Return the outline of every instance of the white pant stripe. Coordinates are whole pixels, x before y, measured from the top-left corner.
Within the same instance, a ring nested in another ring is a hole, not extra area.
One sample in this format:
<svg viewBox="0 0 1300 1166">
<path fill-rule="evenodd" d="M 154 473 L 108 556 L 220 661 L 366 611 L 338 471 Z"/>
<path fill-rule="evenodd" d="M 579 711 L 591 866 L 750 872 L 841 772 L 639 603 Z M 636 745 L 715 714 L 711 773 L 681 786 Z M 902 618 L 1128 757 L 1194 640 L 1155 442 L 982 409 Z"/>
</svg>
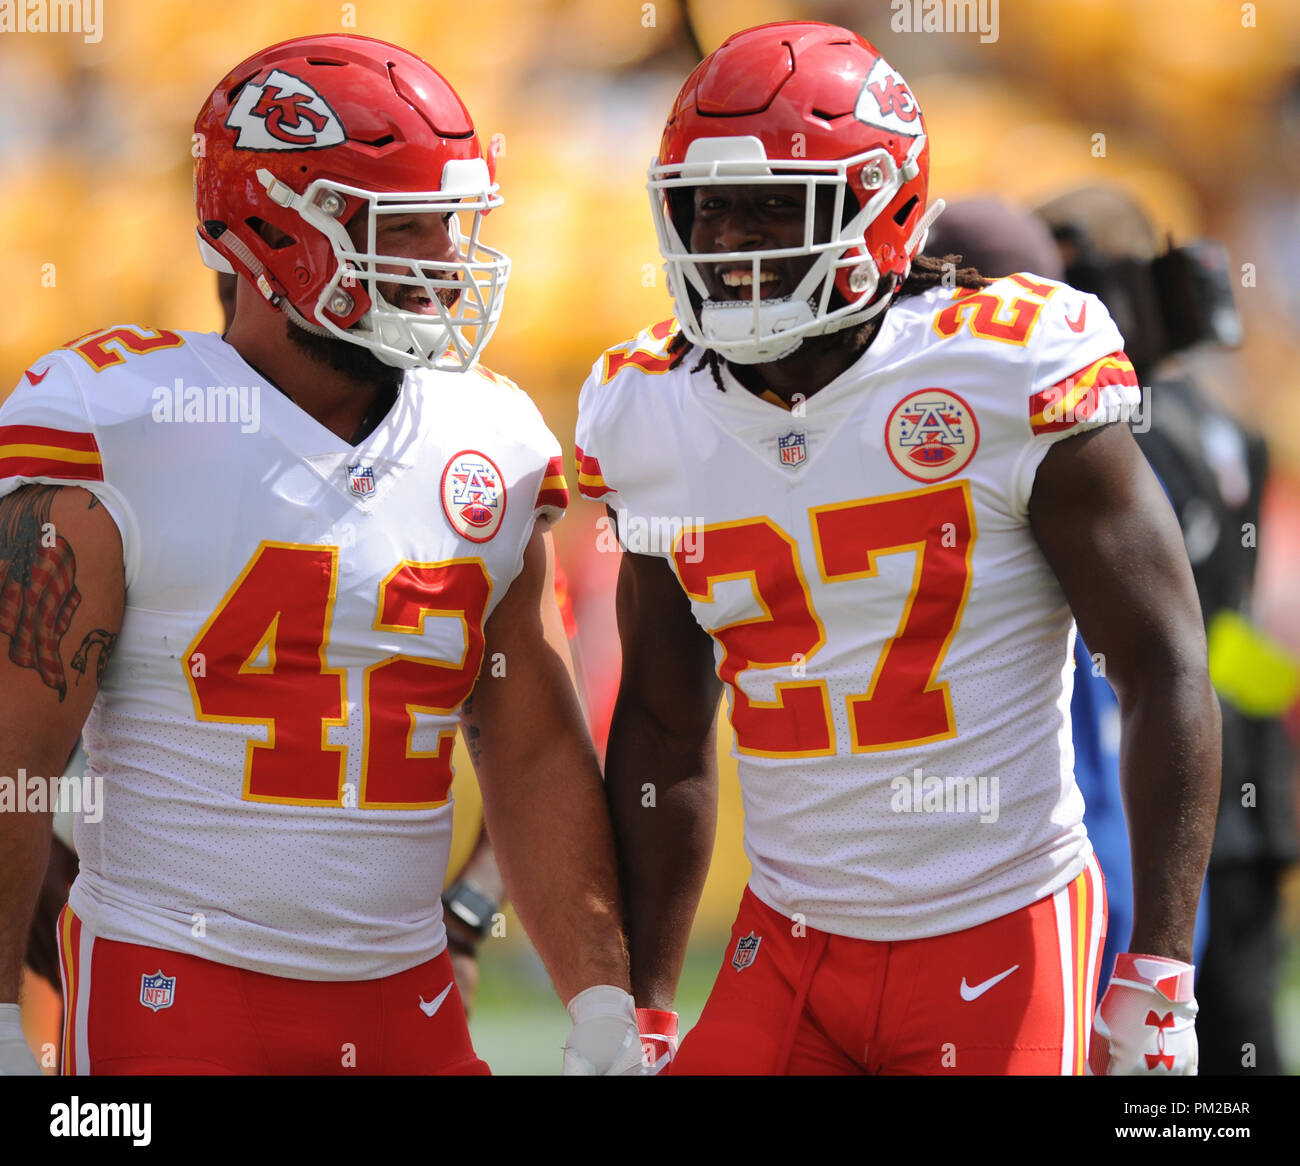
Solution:
<svg viewBox="0 0 1300 1166">
<path fill-rule="evenodd" d="M 1063 1008 L 1062 1013 L 1062 1048 L 1060 1072 L 1064 1076 L 1072 1075 L 1075 1055 L 1076 1016 L 1074 978 L 1074 938 L 1071 927 L 1071 917 L 1069 893 L 1073 882 L 1052 895 L 1056 922 L 1060 963 Z"/>
<path fill-rule="evenodd" d="M 90 1062 L 88 1050 L 88 1011 L 91 989 L 92 954 L 94 938 L 89 929 L 83 923 L 80 929 L 80 942 L 76 957 L 76 1009 L 73 1029 L 74 1063 L 77 1075 L 90 1075 Z"/>
<path fill-rule="evenodd" d="M 1090 990 L 1095 983 L 1104 942 L 1104 929 L 1106 922 L 1104 911 L 1104 880 L 1095 853 L 1089 859 L 1087 870 L 1089 885 L 1090 903 L 1089 936 L 1090 940 L 1086 973 L 1085 990 Z M 1087 1058 L 1092 1026 L 1092 1016 L 1095 1009 L 1095 996 L 1090 996 L 1084 1001 L 1087 1014 L 1084 1025 L 1085 1041 L 1085 1063 Z"/>
</svg>

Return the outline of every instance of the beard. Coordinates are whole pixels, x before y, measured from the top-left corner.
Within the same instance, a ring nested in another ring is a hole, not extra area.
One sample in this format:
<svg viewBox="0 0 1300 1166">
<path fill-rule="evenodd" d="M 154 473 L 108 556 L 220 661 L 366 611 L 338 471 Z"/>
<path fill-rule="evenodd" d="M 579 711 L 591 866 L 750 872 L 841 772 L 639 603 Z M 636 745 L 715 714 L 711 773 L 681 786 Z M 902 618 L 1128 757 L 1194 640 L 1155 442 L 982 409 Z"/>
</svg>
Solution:
<svg viewBox="0 0 1300 1166">
<path fill-rule="evenodd" d="M 301 354 L 314 363 L 320 364 L 360 382 L 395 391 L 400 386 L 406 371 L 383 363 L 366 347 L 332 336 L 321 336 L 308 332 L 286 317 L 285 323 L 287 338 Z"/>
</svg>

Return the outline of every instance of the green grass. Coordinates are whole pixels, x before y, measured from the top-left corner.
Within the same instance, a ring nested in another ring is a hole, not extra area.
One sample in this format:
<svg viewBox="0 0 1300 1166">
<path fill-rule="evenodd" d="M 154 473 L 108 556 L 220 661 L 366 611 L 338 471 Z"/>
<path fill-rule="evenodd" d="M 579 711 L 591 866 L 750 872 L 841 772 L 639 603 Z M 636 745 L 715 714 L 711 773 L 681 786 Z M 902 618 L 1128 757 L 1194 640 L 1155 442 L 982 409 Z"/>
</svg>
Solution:
<svg viewBox="0 0 1300 1166">
<path fill-rule="evenodd" d="M 564 1008 L 553 990 L 538 957 L 528 943 L 497 941 L 499 949 L 490 941 L 484 946 L 479 991 L 469 1023 L 476 1052 L 499 1075 L 556 1075 L 562 1070 L 562 1045 L 571 1025 Z M 683 1033 L 697 1021 L 717 973 L 727 938 L 724 933 L 711 942 L 695 942 L 689 951 L 678 993 L 678 1008 Z"/>
</svg>

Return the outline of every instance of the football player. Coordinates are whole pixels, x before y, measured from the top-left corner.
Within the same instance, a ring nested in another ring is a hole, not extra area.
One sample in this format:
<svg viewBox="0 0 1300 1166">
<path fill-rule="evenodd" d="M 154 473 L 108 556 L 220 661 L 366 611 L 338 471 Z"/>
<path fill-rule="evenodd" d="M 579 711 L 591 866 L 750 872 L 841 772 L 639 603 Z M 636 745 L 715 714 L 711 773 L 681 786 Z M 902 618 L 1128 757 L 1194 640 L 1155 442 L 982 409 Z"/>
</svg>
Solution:
<svg viewBox="0 0 1300 1166">
<path fill-rule="evenodd" d="M 676 316 L 600 357 L 581 393 L 577 438 L 582 493 L 607 504 L 624 538 L 617 604 L 625 660 L 606 764 L 637 996 L 648 1049 L 662 1059 L 675 1045 L 674 993 L 713 841 L 716 798 L 712 724 L 721 688 L 729 691 L 752 872 L 710 1000 L 670 1068 L 681 1073 L 1081 1074 L 1088 1064 L 1091 1005 L 1105 923 L 1104 893 L 1072 774 L 1068 713 L 1075 620 L 1119 695 L 1136 902 L 1131 951 L 1121 956 L 1092 1033 L 1091 1067 L 1099 1072 L 1195 1071 L 1191 951 L 1193 919 L 1214 825 L 1219 766 L 1218 723 L 1192 580 L 1176 520 L 1121 419 L 1140 399 L 1136 379 L 1102 303 L 1055 281 L 1022 274 L 994 281 L 917 255 L 942 203 L 927 206 L 928 140 L 916 95 L 872 46 L 845 28 L 791 21 L 735 34 L 693 72 L 675 101 L 649 181 Z"/>
<path fill-rule="evenodd" d="M 235 320 L 226 337 L 126 326 L 97 331 L 38 359 L 0 411 L 0 627 L 9 642 L 0 670 L 0 774 L 56 775 L 84 722 L 90 780 L 102 782 L 102 821 L 77 823 L 81 869 L 60 922 L 67 1073 L 443 1073 L 487 1071 L 473 1051 L 451 969 L 440 897 L 451 837 L 450 754 L 459 716 L 471 745 L 505 882 L 574 1022 L 563 1060 L 568 1072 L 621 1072 L 642 1061 L 622 942 L 611 837 L 595 755 L 566 671 L 548 527 L 568 502 L 557 443 L 524 393 L 476 362 L 499 316 L 509 261 L 480 240 L 482 217 L 501 200 L 467 110 L 445 79 L 412 53 L 365 37 L 327 36 L 288 41 L 249 58 L 219 83 L 197 116 L 195 146 L 200 249 L 209 265 L 240 274 Z M 48 813 L 0 814 L 0 1056 L 6 1069 L 34 1069 L 15 1028 L 17 976 L 49 838 Z"/>
</svg>

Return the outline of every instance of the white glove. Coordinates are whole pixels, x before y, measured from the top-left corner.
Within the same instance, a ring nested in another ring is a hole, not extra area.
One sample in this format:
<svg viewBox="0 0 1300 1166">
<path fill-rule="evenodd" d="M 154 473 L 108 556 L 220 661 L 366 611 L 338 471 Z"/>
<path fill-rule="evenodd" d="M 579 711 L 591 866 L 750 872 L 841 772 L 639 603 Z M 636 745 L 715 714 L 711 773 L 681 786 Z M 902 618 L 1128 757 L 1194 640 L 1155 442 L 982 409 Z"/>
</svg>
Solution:
<svg viewBox="0 0 1300 1166">
<path fill-rule="evenodd" d="M 620 988 L 608 985 L 597 985 L 584 990 L 568 1002 L 567 1009 L 574 1024 L 564 1047 L 564 1074 L 589 1076 L 610 1075 L 638 1075 L 642 1069 L 642 1046 L 633 998 Z"/>
<path fill-rule="evenodd" d="M 1114 973 L 1095 1015 L 1089 1055 L 1089 1075 L 1197 1075 L 1198 1048 L 1194 1025 L 1198 1007 L 1193 995 L 1194 965 L 1162 957 L 1125 953 L 1117 956 Z"/>
<path fill-rule="evenodd" d="M 23 1032 L 19 1006 L 14 1003 L 0 1004 L 0 1076 L 13 1075 L 40 1075 L 42 1071 L 30 1049 Z"/>
</svg>

